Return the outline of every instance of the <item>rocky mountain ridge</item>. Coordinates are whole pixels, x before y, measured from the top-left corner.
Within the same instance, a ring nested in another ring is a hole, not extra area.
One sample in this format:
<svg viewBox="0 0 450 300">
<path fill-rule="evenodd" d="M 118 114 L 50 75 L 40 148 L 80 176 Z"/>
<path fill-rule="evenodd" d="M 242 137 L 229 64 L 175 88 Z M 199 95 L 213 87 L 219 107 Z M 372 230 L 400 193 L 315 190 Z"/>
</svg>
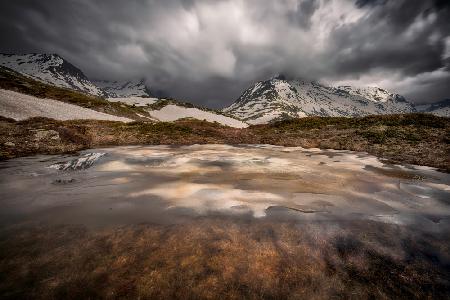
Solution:
<svg viewBox="0 0 450 300">
<path fill-rule="evenodd" d="M 57 54 L 25 54 L 21 55 L 13 54 L 0 54 L 0 65 L 11 69 L 23 75 L 38 81 L 59 87 L 71 89 L 91 95 L 108 98 L 115 98 L 136 96 L 141 97 L 150 97 L 151 93 L 146 85 L 144 80 L 136 81 L 123 81 L 125 82 L 100 80 L 101 81 L 92 81 L 78 68 Z"/>
<path fill-rule="evenodd" d="M 430 104 L 420 105 L 416 106 L 416 108 L 418 112 L 431 113 L 437 116 L 450 117 L 450 99 L 446 99 L 439 102 L 434 103 Z"/>
<path fill-rule="evenodd" d="M 369 115 L 396 114 L 416 112 L 415 106 L 400 95 L 391 93 L 383 89 L 376 87 L 357 88 L 349 86 L 331 87 L 315 82 L 300 80 L 289 80 L 282 76 L 277 76 L 265 81 L 258 82 L 246 90 L 236 102 L 224 109 L 224 111 L 252 124 L 259 124 L 281 119 L 311 116 L 358 117 Z"/>
<path fill-rule="evenodd" d="M 150 89 L 146 86 L 144 78 L 140 80 L 120 81 L 113 81 L 99 80 L 93 81 L 95 85 L 102 89 L 108 98 L 113 98 L 136 97 L 152 97 Z"/>
</svg>

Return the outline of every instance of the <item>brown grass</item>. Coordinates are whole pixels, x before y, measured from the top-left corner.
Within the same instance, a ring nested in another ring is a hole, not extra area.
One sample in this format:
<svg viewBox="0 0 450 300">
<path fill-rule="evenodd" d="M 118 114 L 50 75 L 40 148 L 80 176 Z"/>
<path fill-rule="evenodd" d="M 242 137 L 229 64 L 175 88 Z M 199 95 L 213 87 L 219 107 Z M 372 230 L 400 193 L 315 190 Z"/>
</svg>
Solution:
<svg viewBox="0 0 450 300">
<path fill-rule="evenodd" d="M 92 231 L 76 226 L 44 226 L 15 228 L 1 233 L 0 240 L 0 298 L 5 299 L 91 299 L 95 298 L 114 299 L 354 299 L 422 299 L 426 298 L 445 299 L 450 291 L 449 241 L 441 236 L 422 235 L 407 228 L 368 222 L 346 222 L 332 225 L 318 224 L 299 224 L 258 220 L 233 220 L 220 217 L 199 219 L 180 225 L 138 225 Z"/>
</svg>

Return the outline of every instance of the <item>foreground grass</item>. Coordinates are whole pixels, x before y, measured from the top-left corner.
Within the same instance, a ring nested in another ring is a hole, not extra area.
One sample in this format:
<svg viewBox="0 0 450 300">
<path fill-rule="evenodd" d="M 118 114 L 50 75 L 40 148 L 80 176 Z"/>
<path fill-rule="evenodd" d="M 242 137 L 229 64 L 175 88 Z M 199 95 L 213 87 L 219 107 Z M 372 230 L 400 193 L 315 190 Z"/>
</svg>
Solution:
<svg viewBox="0 0 450 300">
<path fill-rule="evenodd" d="M 405 163 L 431 166 L 450 172 L 450 119 L 423 114 L 410 114 L 408 115 L 372 116 L 360 118 L 347 118 L 313 117 L 283 121 L 273 124 L 252 126 L 245 129 L 237 129 L 197 120 L 183 120 L 171 123 L 160 122 L 156 123 L 138 121 L 130 123 L 103 121 L 58 121 L 42 118 L 35 118 L 18 122 L 0 117 L 0 158 L 4 159 L 37 154 L 50 154 L 67 153 L 89 148 L 125 145 L 144 145 L 167 144 L 180 145 L 213 143 L 224 144 L 266 144 L 337 149 L 367 152 L 395 163 Z"/>
<path fill-rule="evenodd" d="M 90 230 L 80 226 L 52 226 L 46 225 L 18 227 L 0 231 L 0 298 L 5 299 L 372 299 L 444 299 L 450 294 L 449 242 L 444 233 L 440 235 L 421 234 L 416 230 L 402 226 L 366 221 L 351 221 L 335 224 L 278 222 L 265 220 L 229 219 L 225 217 L 201 218 L 177 225 L 154 225 L 146 224 Z"/>
</svg>

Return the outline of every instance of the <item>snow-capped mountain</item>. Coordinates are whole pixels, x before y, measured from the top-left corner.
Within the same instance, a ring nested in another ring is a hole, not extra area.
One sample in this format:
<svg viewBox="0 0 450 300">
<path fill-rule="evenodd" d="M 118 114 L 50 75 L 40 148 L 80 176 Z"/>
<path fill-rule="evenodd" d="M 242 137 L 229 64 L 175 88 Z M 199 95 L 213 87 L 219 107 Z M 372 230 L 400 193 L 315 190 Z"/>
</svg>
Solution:
<svg viewBox="0 0 450 300">
<path fill-rule="evenodd" d="M 94 84 L 84 75 L 82 71 L 58 55 L 56 54 L 25 54 L 21 55 L 9 54 L 0 54 L 0 65 L 4 66 L 33 79 L 46 83 L 60 87 L 67 88 L 98 96 L 104 96 L 104 92 Z"/>
<path fill-rule="evenodd" d="M 145 84 L 145 80 L 141 79 L 143 80 L 137 81 L 111 81 L 99 80 L 94 82 L 97 86 L 103 90 L 108 98 L 114 98 L 137 97 L 151 97 L 151 92 Z"/>
<path fill-rule="evenodd" d="M 314 82 L 299 80 L 288 80 L 281 76 L 277 76 L 265 81 L 259 82 L 247 89 L 235 103 L 225 109 L 223 111 L 252 124 L 266 123 L 273 120 L 311 116 L 343 116 L 348 117 L 363 116 L 373 114 L 390 114 L 415 112 L 415 107 L 401 96 L 376 87 L 357 88 L 348 86 L 330 87 Z"/>
<path fill-rule="evenodd" d="M 67 88 L 98 96 L 112 98 L 141 97 L 150 97 L 151 93 L 145 84 L 144 80 L 136 81 L 103 81 L 105 80 L 93 81 L 89 80 L 82 71 L 60 56 L 56 54 L 25 54 L 21 55 L 11 54 L 0 54 L 0 65 L 11 69 L 31 78 L 42 82 L 60 87 Z"/>
<path fill-rule="evenodd" d="M 416 106 L 416 109 L 420 112 L 430 113 L 438 116 L 449 117 L 450 117 L 450 99 L 446 99 L 444 100 L 436 103 Z"/>
</svg>

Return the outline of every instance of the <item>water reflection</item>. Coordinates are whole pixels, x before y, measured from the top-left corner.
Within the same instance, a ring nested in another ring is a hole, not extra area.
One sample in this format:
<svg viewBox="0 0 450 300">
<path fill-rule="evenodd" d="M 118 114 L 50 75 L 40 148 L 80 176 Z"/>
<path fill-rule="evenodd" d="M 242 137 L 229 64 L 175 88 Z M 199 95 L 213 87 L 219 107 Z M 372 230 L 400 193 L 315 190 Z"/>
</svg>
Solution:
<svg viewBox="0 0 450 300">
<path fill-rule="evenodd" d="M 450 175 L 438 172 L 431 168 L 412 166 L 390 166 L 369 155 L 347 151 L 309 149 L 263 145 L 196 145 L 179 147 L 168 146 L 126 147 L 92 150 L 81 153 L 79 157 L 63 156 L 42 156 L 10 160 L 1 164 L 0 175 L 1 223 L 8 224 L 30 220 L 42 220 L 58 223 L 94 226 L 113 224 L 133 224 L 145 222 L 166 224 L 183 222 L 187 218 L 217 214 L 274 219 L 313 220 L 322 221 L 363 219 L 395 224 L 417 225 L 426 230 L 439 230 L 449 225 Z"/>
</svg>

